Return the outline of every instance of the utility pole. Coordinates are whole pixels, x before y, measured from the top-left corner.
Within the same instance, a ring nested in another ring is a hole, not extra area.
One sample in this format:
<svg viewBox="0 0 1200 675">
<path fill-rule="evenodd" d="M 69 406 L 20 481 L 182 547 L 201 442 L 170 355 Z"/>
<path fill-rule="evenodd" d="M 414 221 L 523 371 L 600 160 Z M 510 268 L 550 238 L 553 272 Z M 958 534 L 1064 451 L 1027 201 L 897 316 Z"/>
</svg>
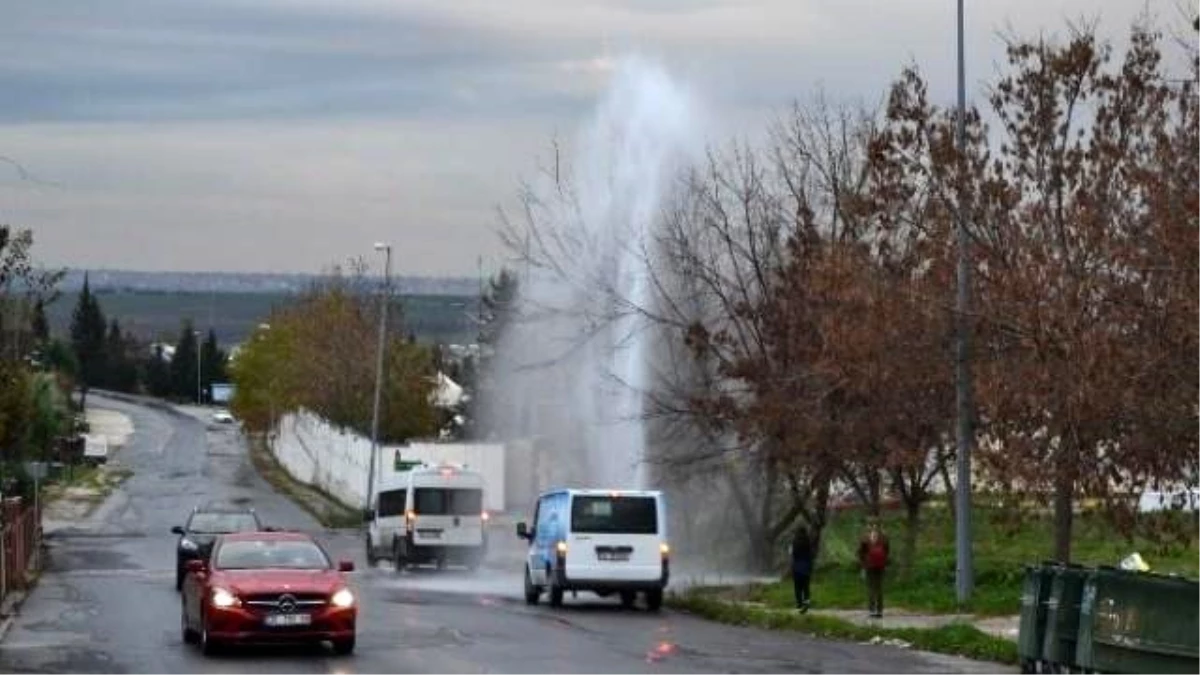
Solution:
<svg viewBox="0 0 1200 675">
<path fill-rule="evenodd" d="M 973 588 L 973 557 L 971 531 L 971 498 L 972 486 L 971 455 L 973 443 L 973 415 L 969 333 L 970 268 L 969 241 L 966 225 L 965 183 L 959 182 L 956 231 L 957 239 L 956 351 L 957 476 L 956 487 L 956 594 L 958 605 L 965 606 L 970 600 Z M 959 160 L 965 170 L 966 160 L 964 22 L 964 0 L 957 1 L 958 50 L 957 88 L 958 92 L 957 143 L 959 150 Z M 960 181 L 966 179 L 964 170 L 960 175 Z"/>
<path fill-rule="evenodd" d="M 197 384 L 197 405 L 202 405 L 203 401 L 202 394 L 202 352 L 201 333 L 198 331 L 193 331 L 196 341 L 197 375 L 196 386 Z"/>
<path fill-rule="evenodd" d="M 380 412 L 386 338 L 388 305 L 390 301 L 390 278 L 391 256 L 392 249 L 390 244 L 376 243 L 373 249 L 385 252 L 384 284 L 381 295 L 379 329 L 372 426 L 372 434 L 371 455 L 369 459 L 367 483 L 365 494 L 366 498 L 364 509 L 370 509 L 375 479 L 375 469 L 378 457 Z"/>
</svg>

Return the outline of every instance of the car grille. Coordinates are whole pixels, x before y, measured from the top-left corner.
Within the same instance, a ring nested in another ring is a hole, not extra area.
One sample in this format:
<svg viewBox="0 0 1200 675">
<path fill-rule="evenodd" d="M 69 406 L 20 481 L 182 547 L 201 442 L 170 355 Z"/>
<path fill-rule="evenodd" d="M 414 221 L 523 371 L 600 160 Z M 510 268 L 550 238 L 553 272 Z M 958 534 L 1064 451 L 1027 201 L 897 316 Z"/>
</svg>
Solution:
<svg viewBox="0 0 1200 675">
<path fill-rule="evenodd" d="M 284 612 L 309 610 L 327 604 L 327 598 L 324 594 L 310 593 L 273 593 L 269 594 L 254 594 L 243 597 L 242 602 L 248 606 L 264 610 Z"/>
</svg>

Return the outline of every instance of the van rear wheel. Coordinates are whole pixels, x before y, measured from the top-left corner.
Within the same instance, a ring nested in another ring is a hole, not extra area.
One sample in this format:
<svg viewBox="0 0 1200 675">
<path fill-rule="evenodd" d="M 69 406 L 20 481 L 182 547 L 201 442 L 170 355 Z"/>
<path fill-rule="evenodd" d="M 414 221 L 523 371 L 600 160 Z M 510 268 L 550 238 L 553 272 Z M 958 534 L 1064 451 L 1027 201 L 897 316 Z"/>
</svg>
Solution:
<svg viewBox="0 0 1200 675">
<path fill-rule="evenodd" d="M 645 595 L 648 609 L 653 612 L 658 612 L 661 608 L 663 600 L 663 589 L 657 589 L 655 590 L 647 591 Z"/>
<path fill-rule="evenodd" d="M 549 585 L 549 605 L 556 608 L 563 606 L 564 589 L 556 583 L 555 574 L 547 566 L 547 577 Z"/>
<path fill-rule="evenodd" d="M 620 599 L 622 607 L 629 609 L 634 607 L 636 599 L 636 593 L 632 591 L 622 591 L 620 594 Z"/>
</svg>

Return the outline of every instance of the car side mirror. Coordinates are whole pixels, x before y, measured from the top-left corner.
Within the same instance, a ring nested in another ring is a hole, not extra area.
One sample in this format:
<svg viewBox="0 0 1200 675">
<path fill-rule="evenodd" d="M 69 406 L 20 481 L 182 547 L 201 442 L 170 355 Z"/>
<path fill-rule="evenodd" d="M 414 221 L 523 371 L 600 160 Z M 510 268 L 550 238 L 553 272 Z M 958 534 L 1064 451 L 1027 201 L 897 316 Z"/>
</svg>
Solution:
<svg viewBox="0 0 1200 675">
<path fill-rule="evenodd" d="M 374 510 L 364 510 L 362 516 L 362 523 L 371 523 L 374 519 Z"/>
<path fill-rule="evenodd" d="M 186 569 L 188 573 L 203 574 L 207 572 L 207 563 L 202 560 L 189 560 L 186 564 Z"/>
<path fill-rule="evenodd" d="M 349 560 L 340 560 L 338 563 L 338 572 L 354 572 L 354 563 Z"/>
<path fill-rule="evenodd" d="M 178 525 L 171 528 L 171 533 L 182 536 L 186 533 L 183 527 Z"/>
<path fill-rule="evenodd" d="M 516 533 L 519 538 L 530 540 L 532 539 L 532 533 L 525 522 L 518 522 L 516 525 Z"/>
</svg>

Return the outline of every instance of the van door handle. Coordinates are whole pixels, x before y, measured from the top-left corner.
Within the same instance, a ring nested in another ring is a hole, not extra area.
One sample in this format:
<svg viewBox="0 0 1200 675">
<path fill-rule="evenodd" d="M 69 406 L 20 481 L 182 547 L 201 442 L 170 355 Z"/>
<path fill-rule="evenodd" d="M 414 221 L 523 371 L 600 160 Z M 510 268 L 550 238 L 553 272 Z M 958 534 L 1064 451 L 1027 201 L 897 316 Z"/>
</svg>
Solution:
<svg viewBox="0 0 1200 675">
<path fill-rule="evenodd" d="M 589 536 L 578 536 L 577 534 L 576 539 L 578 541 L 591 541 L 592 538 Z"/>
</svg>

